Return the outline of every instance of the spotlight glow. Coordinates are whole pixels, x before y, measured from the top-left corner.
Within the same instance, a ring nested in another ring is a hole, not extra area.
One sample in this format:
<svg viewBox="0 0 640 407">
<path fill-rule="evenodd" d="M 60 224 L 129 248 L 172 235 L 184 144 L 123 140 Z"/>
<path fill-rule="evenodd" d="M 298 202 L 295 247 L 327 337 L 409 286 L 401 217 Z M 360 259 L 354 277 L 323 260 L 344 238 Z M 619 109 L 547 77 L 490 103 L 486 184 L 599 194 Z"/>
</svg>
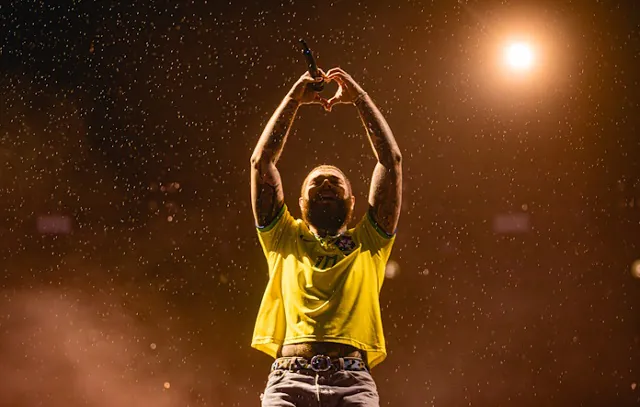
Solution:
<svg viewBox="0 0 640 407">
<path fill-rule="evenodd" d="M 532 67 L 534 60 L 534 53 L 532 48 L 529 44 L 522 42 L 515 42 L 517 43 L 512 43 L 507 46 L 504 51 L 504 55 L 505 61 L 510 68 L 517 70 L 526 70 Z"/>
<path fill-rule="evenodd" d="M 633 277 L 640 279 L 640 259 L 639 259 L 635 261 L 634 261 L 631 266 L 631 270 Z"/>
</svg>

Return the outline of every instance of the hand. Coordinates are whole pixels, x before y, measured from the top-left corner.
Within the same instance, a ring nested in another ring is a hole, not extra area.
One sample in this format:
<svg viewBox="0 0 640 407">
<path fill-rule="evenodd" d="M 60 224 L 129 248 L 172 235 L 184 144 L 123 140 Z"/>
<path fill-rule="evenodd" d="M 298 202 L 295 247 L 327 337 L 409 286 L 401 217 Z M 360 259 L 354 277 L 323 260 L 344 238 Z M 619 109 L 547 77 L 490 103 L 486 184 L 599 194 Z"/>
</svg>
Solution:
<svg viewBox="0 0 640 407">
<path fill-rule="evenodd" d="M 352 77 L 340 68 L 333 68 L 326 72 L 326 79 L 328 82 L 335 80 L 339 87 L 334 96 L 329 100 L 322 98 L 321 100 L 325 110 L 330 111 L 333 105 L 341 103 L 353 103 L 360 97 L 366 93 L 360 85 L 356 83 Z"/>
<path fill-rule="evenodd" d="M 317 91 L 312 88 L 311 84 L 315 82 L 320 82 L 326 79 L 324 72 L 318 69 L 322 76 L 314 78 L 307 72 L 304 73 L 292 87 L 288 94 L 289 97 L 297 101 L 301 104 L 323 104 L 322 99 Z"/>
</svg>

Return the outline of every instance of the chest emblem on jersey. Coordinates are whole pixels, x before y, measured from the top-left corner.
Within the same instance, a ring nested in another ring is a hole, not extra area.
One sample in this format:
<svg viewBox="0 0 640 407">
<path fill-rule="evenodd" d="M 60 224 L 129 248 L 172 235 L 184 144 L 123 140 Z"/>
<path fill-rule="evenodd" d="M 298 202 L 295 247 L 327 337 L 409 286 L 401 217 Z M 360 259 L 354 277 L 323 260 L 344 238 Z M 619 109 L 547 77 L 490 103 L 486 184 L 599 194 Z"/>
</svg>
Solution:
<svg viewBox="0 0 640 407">
<path fill-rule="evenodd" d="M 356 245 L 356 244 L 351 236 L 344 235 L 339 237 L 335 244 L 338 249 L 343 252 L 351 252 L 355 249 Z"/>
</svg>

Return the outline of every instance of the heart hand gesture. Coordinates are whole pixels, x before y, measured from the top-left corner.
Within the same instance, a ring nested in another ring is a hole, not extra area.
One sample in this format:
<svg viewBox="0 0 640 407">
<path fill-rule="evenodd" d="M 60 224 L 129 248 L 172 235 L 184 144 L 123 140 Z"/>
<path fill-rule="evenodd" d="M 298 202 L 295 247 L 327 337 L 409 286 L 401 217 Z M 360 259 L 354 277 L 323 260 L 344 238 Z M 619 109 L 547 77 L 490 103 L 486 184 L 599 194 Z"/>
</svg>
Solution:
<svg viewBox="0 0 640 407">
<path fill-rule="evenodd" d="M 327 82 L 336 81 L 338 85 L 338 90 L 332 98 L 328 99 L 321 98 L 321 101 L 326 111 L 331 111 L 334 104 L 344 104 L 353 103 L 360 97 L 366 94 L 362 87 L 358 84 L 355 81 L 350 75 L 340 68 L 333 68 L 325 73 L 325 79 Z"/>
</svg>

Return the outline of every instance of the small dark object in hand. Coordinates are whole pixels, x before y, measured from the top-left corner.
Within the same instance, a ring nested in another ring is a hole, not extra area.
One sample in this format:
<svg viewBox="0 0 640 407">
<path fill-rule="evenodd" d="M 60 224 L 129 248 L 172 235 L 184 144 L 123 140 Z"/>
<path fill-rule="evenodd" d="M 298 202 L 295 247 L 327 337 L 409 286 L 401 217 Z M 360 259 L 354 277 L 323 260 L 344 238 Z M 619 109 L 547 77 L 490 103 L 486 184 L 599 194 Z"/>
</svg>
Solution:
<svg viewBox="0 0 640 407">
<path fill-rule="evenodd" d="M 303 49 L 303 54 L 307 63 L 307 67 L 308 71 L 313 78 L 321 77 L 321 73 L 319 71 L 312 53 L 310 49 L 304 40 L 300 39 L 301 44 Z M 319 92 L 323 90 L 324 86 L 324 79 L 322 82 L 318 82 L 310 84 L 310 85 L 314 90 Z"/>
</svg>

